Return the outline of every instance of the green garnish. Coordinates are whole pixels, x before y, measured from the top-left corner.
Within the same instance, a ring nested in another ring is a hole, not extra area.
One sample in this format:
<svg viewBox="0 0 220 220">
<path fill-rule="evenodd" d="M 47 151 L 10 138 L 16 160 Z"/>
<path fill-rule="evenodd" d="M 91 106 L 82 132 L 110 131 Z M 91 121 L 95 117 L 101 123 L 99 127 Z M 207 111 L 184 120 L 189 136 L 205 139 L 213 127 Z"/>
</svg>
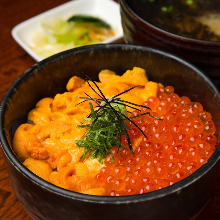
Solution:
<svg viewBox="0 0 220 220">
<path fill-rule="evenodd" d="M 109 151 L 113 146 L 122 147 L 126 149 L 121 143 L 121 136 L 124 135 L 126 137 L 130 151 L 134 154 L 131 142 L 128 134 L 126 122 L 128 120 L 139 129 L 140 132 L 147 138 L 146 134 L 130 119 L 142 116 L 148 114 L 152 117 L 160 120 L 162 120 L 158 118 L 150 115 L 150 113 L 148 112 L 129 118 L 127 114 L 126 106 L 136 110 L 141 111 L 137 107 L 147 108 L 150 109 L 148 106 L 140 105 L 126 101 L 120 99 L 119 96 L 137 87 L 138 86 L 131 87 L 131 88 L 108 99 L 104 95 L 98 86 L 89 76 L 84 73 L 86 76 L 91 81 L 86 81 L 91 88 L 100 98 L 93 98 L 86 94 L 86 97 L 76 97 L 84 100 L 78 104 L 86 101 L 90 101 L 89 103 L 91 112 L 78 128 L 86 128 L 86 133 L 81 139 L 76 141 L 76 145 L 79 147 L 84 147 L 84 153 L 81 158 L 83 160 L 87 155 L 93 158 L 98 158 L 100 162 L 109 155 L 111 155 L 113 161 L 113 157 Z M 98 105 L 94 108 L 91 101 L 92 101 Z M 95 88 L 89 83 L 92 82 Z M 83 124 L 88 121 L 90 123 Z"/>
<path fill-rule="evenodd" d="M 186 4 L 190 5 L 194 3 L 194 0 L 186 0 Z"/>
<path fill-rule="evenodd" d="M 172 5 L 168 7 L 161 7 L 161 10 L 164 12 L 171 12 L 173 10 L 173 6 Z"/>
<path fill-rule="evenodd" d="M 176 16 L 174 17 L 178 18 L 182 15 L 179 13 L 178 13 L 174 15 Z"/>
<path fill-rule="evenodd" d="M 140 0 L 144 3 L 148 1 L 151 2 L 154 2 L 154 0 Z"/>
<path fill-rule="evenodd" d="M 94 110 L 91 102 L 89 102 L 91 111 L 91 118 L 87 118 L 86 121 L 91 121 L 91 124 L 81 125 L 77 126 L 80 128 L 86 127 L 86 134 L 80 140 L 76 141 L 77 147 L 84 147 L 84 153 L 81 159 L 85 159 L 86 155 L 91 153 L 91 158 L 99 158 L 100 163 L 106 156 L 110 155 L 109 154 L 109 150 L 112 146 L 116 146 L 121 147 L 121 143 L 118 140 L 122 132 L 122 128 L 119 121 L 116 116 L 114 111 L 111 107 L 107 106 L 101 109 L 98 113 Z M 120 106 L 115 103 L 113 107 L 119 114 L 125 127 L 125 122 L 120 112 L 122 108 L 126 110 L 125 106 L 122 105 Z"/>
<path fill-rule="evenodd" d="M 108 28 L 111 28 L 111 26 L 103 20 L 99 18 L 93 16 L 85 15 L 75 15 L 71 17 L 66 21 L 69 22 L 73 22 L 84 23 L 84 22 L 97 24 L 97 25 Z"/>
</svg>

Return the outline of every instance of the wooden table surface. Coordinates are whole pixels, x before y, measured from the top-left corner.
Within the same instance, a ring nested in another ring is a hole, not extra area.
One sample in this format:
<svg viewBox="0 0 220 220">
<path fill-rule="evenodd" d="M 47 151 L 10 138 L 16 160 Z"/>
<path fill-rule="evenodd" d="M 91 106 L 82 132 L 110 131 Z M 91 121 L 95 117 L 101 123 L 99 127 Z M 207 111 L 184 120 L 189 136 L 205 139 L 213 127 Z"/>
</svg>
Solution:
<svg viewBox="0 0 220 220">
<path fill-rule="evenodd" d="M 5 93 L 15 79 L 19 76 L 27 69 L 36 63 L 12 38 L 11 33 L 12 28 L 19 23 L 36 15 L 59 5 L 66 2 L 65 0 L 0 0 L 0 31 L 1 29 L 0 38 L 0 99 L 1 101 Z M 0 148 L 0 220 L 29 220 L 31 219 L 26 212 L 19 201 L 17 199 L 13 191 L 4 159 L 2 150 Z M 197 218 L 197 220 L 215 220 L 220 219 L 220 181 L 209 202 Z"/>
</svg>

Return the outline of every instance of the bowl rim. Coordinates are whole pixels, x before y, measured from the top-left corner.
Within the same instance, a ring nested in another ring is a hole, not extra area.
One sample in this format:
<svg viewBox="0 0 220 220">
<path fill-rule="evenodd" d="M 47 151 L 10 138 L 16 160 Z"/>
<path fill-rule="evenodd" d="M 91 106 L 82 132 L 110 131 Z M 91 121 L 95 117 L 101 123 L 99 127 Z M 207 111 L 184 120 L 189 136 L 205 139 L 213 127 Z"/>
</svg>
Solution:
<svg viewBox="0 0 220 220">
<path fill-rule="evenodd" d="M 18 171 L 32 182 L 42 188 L 46 190 L 70 199 L 75 199 L 87 202 L 104 203 L 110 204 L 117 203 L 117 204 L 134 203 L 145 201 L 147 201 L 166 196 L 168 194 L 178 193 L 192 183 L 196 181 L 200 178 L 212 168 L 218 161 L 220 157 L 220 142 L 218 145 L 214 153 L 205 164 L 193 173 L 187 177 L 180 181 L 170 186 L 154 191 L 147 193 L 134 195 L 114 197 L 104 196 L 99 196 L 84 194 L 64 189 L 50 183 L 42 179 L 33 173 L 22 164 L 13 151 L 8 143 L 4 127 L 4 114 L 7 108 L 7 104 L 10 97 L 14 92 L 14 88 L 22 83 L 25 78 L 31 77 L 31 73 L 50 64 L 56 62 L 56 60 L 65 58 L 84 51 L 97 50 L 109 50 L 113 49 L 128 50 L 132 50 L 143 51 L 158 54 L 167 58 L 176 60 L 177 61 L 191 69 L 204 78 L 212 88 L 215 92 L 220 104 L 220 94 L 216 87 L 206 75 L 196 67 L 183 59 L 170 53 L 156 49 L 144 46 L 139 45 L 125 44 L 98 44 L 94 45 L 80 47 L 72 49 L 56 54 L 41 61 L 37 63 L 22 73 L 14 82 L 7 91 L 4 96 L 1 103 L 0 108 L 0 144 L 5 156 L 10 162 Z"/>
<path fill-rule="evenodd" d="M 172 38 L 176 40 L 183 41 L 183 40 L 188 43 L 197 44 L 201 44 L 201 43 L 206 46 L 220 46 L 220 41 L 214 41 L 202 40 L 194 38 L 190 38 L 188 37 L 182 36 L 169 32 L 158 27 L 148 22 L 142 18 L 136 13 L 132 10 L 132 8 L 128 5 L 126 0 L 119 0 L 120 5 L 120 9 L 121 11 L 126 9 L 127 10 L 129 11 L 130 16 L 132 16 L 137 20 L 139 20 L 142 24 L 146 25 L 152 29 L 157 31 L 157 32 L 161 33 L 165 36 Z M 125 8 L 122 7 L 122 4 L 124 4 Z M 123 21 L 122 22 L 123 24 Z"/>
</svg>

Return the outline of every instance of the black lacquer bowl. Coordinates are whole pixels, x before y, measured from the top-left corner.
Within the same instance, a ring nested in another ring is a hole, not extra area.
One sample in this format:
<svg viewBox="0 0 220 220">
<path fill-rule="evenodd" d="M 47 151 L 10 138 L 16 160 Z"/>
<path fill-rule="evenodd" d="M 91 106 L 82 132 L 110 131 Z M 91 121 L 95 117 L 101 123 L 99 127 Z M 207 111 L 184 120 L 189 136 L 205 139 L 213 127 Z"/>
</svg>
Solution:
<svg viewBox="0 0 220 220">
<path fill-rule="evenodd" d="M 126 43 L 142 45 L 155 48 L 169 52 L 174 54 L 186 60 L 195 65 L 207 74 L 220 90 L 220 41 L 212 41 L 200 40 L 177 35 L 159 28 L 153 25 L 149 22 L 143 18 L 145 13 L 147 13 L 145 3 L 148 1 L 138 0 L 119 0 L 120 4 L 120 9 L 122 24 L 124 35 L 124 40 Z M 164 4 L 168 3 L 170 1 L 164 1 Z"/>
<path fill-rule="evenodd" d="M 124 44 L 107 44 L 82 47 L 71 50 L 55 55 L 40 62 L 24 72 L 13 84 L 6 93 L 1 103 L 0 120 L 0 137 L 13 188 L 18 198 L 26 210 L 33 219 L 50 220 L 67 220 L 71 219 L 82 220 L 128 220 L 132 219 L 168 220 L 173 219 L 184 220 L 193 218 L 204 206 L 210 197 L 218 178 L 219 170 L 220 145 L 216 150 L 207 163 L 194 173 L 185 179 L 173 185 L 166 188 L 145 194 L 139 195 L 116 197 L 104 197 L 87 195 L 73 192 L 57 187 L 41 179 L 28 170 L 18 159 L 15 155 L 12 149 L 12 137 L 15 130 L 19 124 L 26 122 L 28 113 L 35 105 L 35 103 L 44 97 L 54 97 L 55 94 L 64 92 L 68 79 L 74 75 L 82 76 L 82 71 L 88 74 L 96 81 L 99 70 L 109 69 L 114 71 L 119 74 L 124 73 L 127 69 L 131 69 L 136 66 L 146 69 L 149 79 L 166 85 L 170 85 L 174 86 L 176 94 L 182 95 L 190 97 L 192 101 L 198 101 L 203 105 L 205 110 L 211 113 L 217 129 L 217 133 L 220 134 L 220 95 L 215 87 L 205 75 L 192 65 L 170 54 L 150 48 L 139 46 Z"/>
</svg>

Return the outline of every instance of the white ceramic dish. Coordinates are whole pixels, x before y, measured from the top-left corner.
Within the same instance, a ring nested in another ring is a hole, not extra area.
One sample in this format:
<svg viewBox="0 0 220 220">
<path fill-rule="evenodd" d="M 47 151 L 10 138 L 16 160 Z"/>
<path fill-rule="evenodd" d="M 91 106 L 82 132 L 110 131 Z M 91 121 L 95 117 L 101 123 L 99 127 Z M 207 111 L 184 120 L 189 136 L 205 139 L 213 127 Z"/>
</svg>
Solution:
<svg viewBox="0 0 220 220">
<path fill-rule="evenodd" d="M 41 29 L 41 23 L 43 20 L 55 18 L 61 18 L 75 14 L 86 14 L 90 15 L 97 16 L 109 23 L 116 32 L 115 36 L 101 43 L 114 43 L 122 41 L 123 37 L 123 32 L 121 24 L 121 20 L 120 13 L 119 4 L 111 0 L 73 0 L 75 1 L 70 1 L 66 3 L 47 11 L 29 19 L 15 26 L 12 30 L 12 35 L 15 41 L 31 56 L 37 61 L 43 60 L 42 58 L 34 52 L 31 48 L 32 43 L 31 41 L 33 34 L 37 29 Z"/>
</svg>

